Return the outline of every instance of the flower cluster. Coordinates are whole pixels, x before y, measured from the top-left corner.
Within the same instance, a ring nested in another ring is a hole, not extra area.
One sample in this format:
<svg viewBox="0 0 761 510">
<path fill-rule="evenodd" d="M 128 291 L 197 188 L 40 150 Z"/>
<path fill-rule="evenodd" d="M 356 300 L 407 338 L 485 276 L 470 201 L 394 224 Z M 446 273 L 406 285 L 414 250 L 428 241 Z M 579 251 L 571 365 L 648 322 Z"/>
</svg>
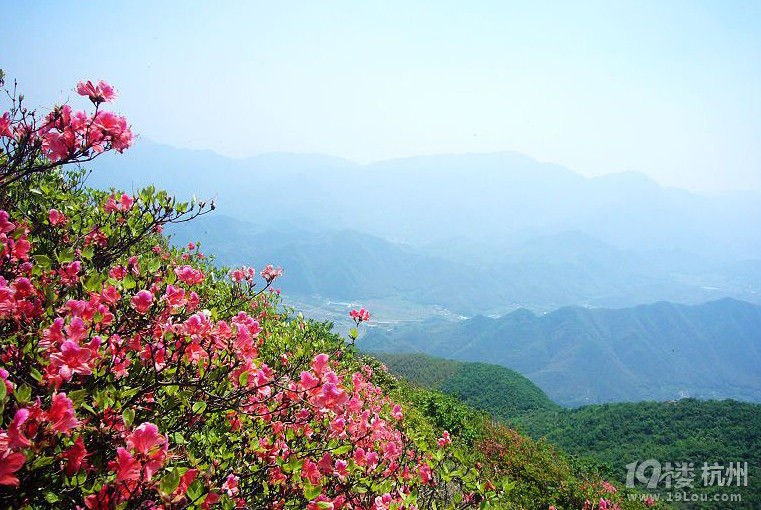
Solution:
<svg viewBox="0 0 761 510">
<path fill-rule="evenodd" d="M 12 108 L 0 115 L 0 139 L 5 153 L 14 156 L 0 163 L 0 186 L 4 186 L 30 173 L 50 170 L 57 164 L 79 163 L 91 160 L 103 152 L 111 150 L 122 152 L 133 144 L 133 134 L 126 118 L 111 111 L 99 109 L 101 104 L 112 101 L 116 96 L 114 89 L 103 80 L 94 85 L 89 81 L 78 83 L 76 90 L 81 95 L 89 97 L 96 109 L 91 113 L 81 110 L 75 110 L 67 104 L 54 107 L 43 119 L 37 119 L 34 112 L 22 106 L 23 96 L 12 95 Z M 46 163 L 40 163 L 43 157 Z"/>
<path fill-rule="evenodd" d="M 451 437 L 418 437 L 408 434 L 404 411 L 375 381 L 375 370 L 359 362 L 343 340 L 316 323 L 292 319 L 280 309 L 278 293 L 264 292 L 283 271 L 268 264 L 260 273 L 245 267 L 224 273 L 183 248 L 172 247 L 160 233 L 162 224 L 183 218 L 185 207 L 149 187 L 133 196 L 87 190 L 76 178 L 50 169 L 44 161 L 29 170 L 8 166 L 1 190 L 13 208 L 0 211 L 0 475 L 0 503 L 9 507 L 50 505 L 95 510 L 118 508 L 208 508 L 415 509 L 439 496 L 457 487 L 464 507 L 482 502 L 475 471 L 466 470 L 442 484 L 436 470 L 446 459 Z M 62 107 L 50 114 L 44 130 L 38 130 L 47 161 L 72 162 L 71 156 L 89 143 L 89 150 L 119 150 L 118 130 L 96 132 L 99 105 L 116 95 L 108 84 L 86 82 L 76 88 L 96 105 L 96 114 L 87 120 Z M 357 322 L 369 320 L 369 314 L 361 309 Z M 40 193 L 26 193 L 33 185 Z"/>
<path fill-rule="evenodd" d="M 369 321 L 370 317 L 369 312 L 363 308 L 359 310 L 351 310 L 350 316 L 355 322 L 358 327 L 361 322 Z"/>
<path fill-rule="evenodd" d="M 0 433 L 0 484 L 23 488 L 54 473 L 52 467 L 61 465 L 67 476 L 100 480 L 98 492 L 80 495 L 89 509 L 138 500 L 169 508 L 200 499 L 208 505 L 227 498 L 248 506 L 257 492 L 253 485 L 269 484 L 272 505 L 303 498 L 320 508 L 415 507 L 407 503 L 415 486 L 434 484 L 430 466 L 401 428 L 403 411 L 371 382 L 372 370 L 368 367 L 353 372 L 327 354 L 315 354 L 301 371 L 299 361 L 263 356 L 269 350 L 264 322 L 279 323 L 271 295 L 261 294 L 237 305 L 253 307 L 250 312 L 240 310 L 223 320 L 197 310 L 202 295 L 211 294 L 206 270 L 185 263 L 177 251 L 167 261 L 152 251 L 104 269 L 105 279 L 91 272 L 92 259 L 62 260 L 57 268 L 41 268 L 28 254 L 36 248 L 27 227 L 16 222 L 4 211 L 0 213 L 2 237 L 0 269 L 13 279 L 0 278 L 0 306 L 3 328 L 16 340 L 2 343 L 4 404 L 14 417 Z M 207 444 L 211 430 L 257 449 L 244 448 L 229 459 L 224 474 L 213 464 L 220 446 Z M 352 492 L 352 487 L 375 479 L 390 481 L 389 490 L 376 497 Z M 47 212 L 58 232 L 74 227 L 74 221 L 60 221 L 61 213 Z M 242 268 L 231 273 L 251 278 L 253 272 Z M 165 472 L 176 473 L 176 483 L 167 483 Z M 40 467 L 31 458 L 48 458 L 49 463 Z M 130 425 L 137 415 L 146 418 L 136 428 Z M 107 201 L 103 213 L 113 212 Z M 52 297 L 47 288 L 59 289 Z M 447 434 L 438 443 L 448 444 Z M 190 447 L 191 441 L 205 447 Z"/>
</svg>

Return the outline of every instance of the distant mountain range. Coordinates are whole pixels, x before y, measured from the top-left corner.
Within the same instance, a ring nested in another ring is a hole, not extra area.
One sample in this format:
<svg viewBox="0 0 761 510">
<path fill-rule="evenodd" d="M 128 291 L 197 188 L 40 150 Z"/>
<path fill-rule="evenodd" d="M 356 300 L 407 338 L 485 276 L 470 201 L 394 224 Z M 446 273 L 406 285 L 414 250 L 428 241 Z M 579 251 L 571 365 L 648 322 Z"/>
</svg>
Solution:
<svg viewBox="0 0 761 510">
<path fill-rule="evenodd" d="M 284 225 L 277 229 L 214 214 L 172 228 L 177 242 L 202 241 L 204 251 L 215 254 L 219 263 L 229 266 L 275 264 L 285 268 L 285 275 L 279 283 L 288 295 L 320 295 L 327 298 L 357 302 L 382 299 L 390 302 L 402 300 L 427 305 L 438 305 L 466 316 L 477 314 L 503 314 L 521 307 L 543 312 L 572 304 L 615 307 L 666 300 L 694 304 L 728 296 L 761 303 L 761 261 L 727 262 L 710 262 L 688 254 L 656 257 L 615 248 L 579 231 L 531 237 L 516 241 L 500 256 L 489 256 L 482 250 L 481 260 L 431 247 L 421 247 L 391 242 L 359 231 L 330 229 L 312 225 Z"/>
<path fill-rule="evenodd" d="M 117 186 L 130 190 L 151 183 L 185 197 L 215 198 L 222 214 L 278 229 L 284 224 L 304 223 L 365 232 L 381 238 L 419 246 L 436 243 L 478 254 L 485 245 L 494 256 L 501 257 L 517 238 L 578 230 L 617 248 L 640 251 L 688 251 L 710 259 L 732 260 L 761 258 L 761 197 L 752 193 L 710 197 L 661 186 L 640 173 L 629 172 L 588 179 L 562 166 L 537 161 L 518 153 L 473 154 L 414 157 L 360 165 L 339 158 L 304 154 L 268 154 L 240 160 L 229 159 L 207 151 L 190 151 L 142 141 L 122 156 L 100 158 L 89 183 L 98 187 Z"/>
<path fill-rule="evenodd" d="M 483 361 L 508 367 L 526 376 L 544 390 L 551 399 L 567 407 L 595 403 L 646 400 L 664 400 L 688 397 L 721 399 L 726 398 L 761 402 L 761 307 L 730 298 L 694 306 L 677 305 L 665 302 L 622 309 L 587 309 L 580 307 L 567 307 L 539 316 L 527 310 L 520 310 L 496 319 L 479 316 L 458 323 L 434 318 L 421 323 L 384 330 L 375 327 L 357 344 L 364 350 L 372 352 L 416 352 L 466 361 Z"/>
<path fill-rule="evenodd" d="M 520 154 L 478 154 L 420 157 L 363 165 L 321 155 L 271 154 L 240 160 L 228 159 L 208 151 L 183 150 L 143 141 L 119 158 L 101 158 L 89 184 L 106 188 L 111 184 L 130 191 L 151 183 L 186 198 L 195 195 L 216 200 L 217 212 L 176 229 L 177 241 L 199 240 L 222 263 L 256 265 L 272 263 L 286 268 L 282 287 L 288 295 L 315 295 L 354 302 L 372 299 L 440 306 L 462 315 L 501 314 L 523 307 L 545 312 L 566 305 L 621 307 L 664 300 L 691 304 L 731 297 L 761 304 L 761 198 L 754 195 L 712 198 L 660 186 L 641 174 L 628 173 L 588 179 L 560 166 L 538 162 Z"/>
</svg>

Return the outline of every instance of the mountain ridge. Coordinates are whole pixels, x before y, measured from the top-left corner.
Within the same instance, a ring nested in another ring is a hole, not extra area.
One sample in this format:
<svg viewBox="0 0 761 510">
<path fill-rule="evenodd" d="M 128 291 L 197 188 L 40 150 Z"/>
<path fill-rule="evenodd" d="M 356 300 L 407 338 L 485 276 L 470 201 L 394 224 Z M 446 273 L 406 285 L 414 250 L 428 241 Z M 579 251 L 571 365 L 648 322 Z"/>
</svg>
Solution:
<svg viewBox="0 0 761 510">
<path fill-rule="evenodd" d="M 376 327 L 358 344 L 365 350 L 383 352 L 418 352 L 465 361 L 484 361 L 509 367 L 528 377 L 555 401 L 567 406 L 631 400 L 665 400 L 687 396 L 706 398 L 731 398 L 761 402 L 761 376 L 756 368 L 761 364 L 761 306 L 728 298 L 699 305 L 682 305 L 665 302 L 620 309 L 591 309 L 572 305 L 541 315 L 525 310 L 510 313 L 498 318 L 476 317 L 457 323 L 434 319 L 418 324 L 400 326 L 382 331 Z"/>
</svg>

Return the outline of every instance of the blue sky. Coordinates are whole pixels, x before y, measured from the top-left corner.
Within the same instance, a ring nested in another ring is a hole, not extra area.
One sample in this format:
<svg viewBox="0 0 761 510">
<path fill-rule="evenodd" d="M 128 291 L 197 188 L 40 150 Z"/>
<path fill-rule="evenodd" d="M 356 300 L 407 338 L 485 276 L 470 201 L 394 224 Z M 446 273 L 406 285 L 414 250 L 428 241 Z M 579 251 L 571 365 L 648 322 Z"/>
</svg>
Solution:
<svg viewBox="0 0 761 510">
<path fill-rule="evenodd" d="M 237 157 L 275 151 L 326 153 L 362 162 L 419 154 L 515 151 L 564 165 L 588 176 L 635 169 L 663 183 L 695 190 L 761 189 L 761 1 L 531 1 L 436 1 L 142 2 L 23 2 L 2 0 L 3 26 L 0 41 L 0 67 L 19 82 L 31 105 L 45 106 L 75 98 L 72 88 L 82 78 L 107 79 L 121 92 L 115 108 L 127 116 L 141 137 L 181 147 L 202 148 Z"/>
</svg>

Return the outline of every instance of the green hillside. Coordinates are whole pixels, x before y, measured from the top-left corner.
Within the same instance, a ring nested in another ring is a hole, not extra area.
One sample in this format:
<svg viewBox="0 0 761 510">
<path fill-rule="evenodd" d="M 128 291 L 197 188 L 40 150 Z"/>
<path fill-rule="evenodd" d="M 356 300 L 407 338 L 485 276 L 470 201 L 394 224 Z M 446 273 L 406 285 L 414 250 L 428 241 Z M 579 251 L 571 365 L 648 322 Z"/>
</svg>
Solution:
<svg viewBox="0 0 761 510">
<path fill-rule="evenodd" d="M 759 481 L 761 461 L 761 405 L 731 401 L 701 401 L 693 399 L 686 399 L 669 403 L 644 402 L 595 405 L 571 409 L 532 412 L 515 418 L 512 422 L 535 438 L 545 437 L 550 442 L 573 454 L 589 457 L 610 467 L 610 473 L 620 482 L 625 483 L 627 464 L 656 458 L 660 463 L 692 462 L 694 466 L 694 485 L 697 492 L 709 494 L 738 493 L 742 495 L 742 504 L 732 503 L 732 508 L 761 508 L 761 485 Z M 727 468 L 730 462 L 748 462 L 748 486 L 717 487 L 704 487 L 701 478 L 703 465 L 717 463 Z M 706 502 L 684 508 L 730 508 L 722 505 L 712 506 Z"/>
<path fill-rule="evenodd" d="M 555 410 L 559 407 L 550 400 L 542 390 L 525 377 L 510 369 L 504 367 L 482 363 L 459 362 L 420 354 L 390 354 L 385 353 L 374 355 L 386 364 L 391 372 L 406 379 L 414 384 L 439 390 L 447 394 L 452 395 L 473 408 L 487 411 L 492 416 L 499 419 L 506 419 L 525 412 L 535 410 Z"/>
<path fill-rule="evenodd" d="M 734 401 L 703 401 L 692 399 L 664 402 L 643 402 L 593 405 L 564 410 L 553 403 L 534 385 L 523 376 L 503 367 L 481 363 L 461 362 L 417 354 L 384 354 L 373 355 L 387 364 L 389 370 L 422 387 L 441 390 L 477 409 L 504 420 L 508 426 L 528 435 L 541 445 L 544 440 L 572 456 L 571 464 L 582 466 L 598 466 L 609 479 L 626 484 L 627 464 L 655 459 L 666 469 L 666 463 L 688 462 L 693 464 L 693 488 L 684 489 L 689 497 L 711 498 L 725 494 L 739 494 L 742 500 L 731 503 L 732 508 L 756 509 L 761 505 L 761 488 L 756 482 L 761 464 L 761 405 Z M 463 425 L 465 413 L 458 403 L 422 389 L 411 389 L 406 394 L 444 427 L 449 427 L 467 436 L 473 425 Z M 726 470 L 730 463 L 748 463 L 748 485 L 727 487 L 703 486 L 702 476 L 704 463 L 722 465 Z M 727 509 L 726 502 L 698 501 L 688 503 L 676 502 L 675 507 L 687 509 Z M 637 481 L 635 488 L 667 498 L 670 491 L 662 484 L 648 490 L 645 483 Z"/>
</svg>

